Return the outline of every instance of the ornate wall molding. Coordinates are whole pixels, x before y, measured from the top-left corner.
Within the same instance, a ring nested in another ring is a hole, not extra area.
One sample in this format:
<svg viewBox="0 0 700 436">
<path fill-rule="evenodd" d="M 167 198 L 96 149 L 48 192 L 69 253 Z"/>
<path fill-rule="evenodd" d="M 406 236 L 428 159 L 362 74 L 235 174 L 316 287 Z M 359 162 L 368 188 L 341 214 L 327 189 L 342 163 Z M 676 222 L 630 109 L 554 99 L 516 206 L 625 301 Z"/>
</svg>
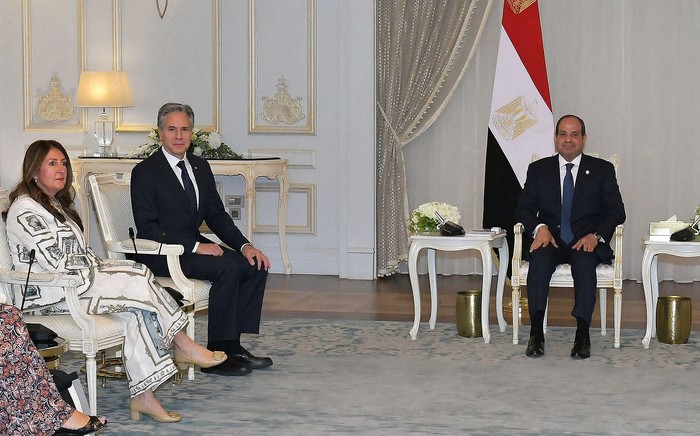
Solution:
<svg viewBox="0 0 700 436">
<path fill-rule="evenodd" d="M 288 168 L 307 169 L 316 169 L 316 151 L 312 149 L 296 149 L 252 148 L 248 148 L 248 158 L 254 159 L 259 158 L 279 157 L 279 158 L 288 160 Z"/>
<path fill-rule="evenodd" d="M 311 234 L 316 234 L 316 184 L 290 183 L 289 187 L 288 196 L 287 221 L 289 222 L 293 217 L 294 209 L 289 207 L 295 205 L 306 205 L 305 210 L 303 214 L 305 219 L 304 224 L 286 224 L 286 233 Z M 256 195 L 256 209 L 253 214 L 253 232 L 268 233 L 278 233 L 278 224 L 262 224 L 258 223 L 258 210 L 265 211 L 266 216 L 270 215 L 269 211 L 272 206 L 263 208 L 259 207 L 262 203 L 266 203 L 266 197 L 269 196 L 269 202 L 277 202 L 279 197 L 279 188 L 277 184 L 271 183 L 257 183 L 255 187 Z"/>
<path fill-rule="evenodd" d="M 183 95 L 208 78 L 211 82 L 211 96 L 198 94 L 190 98 L 181 98 L 180 102 L 192 105 L 196 115 L 196 128 L 211 131 L 219 131 L 221 123 L 220 109 L 221 105 L 221 9 L 220 0 L 211 0 L 211 27 L 203 27 L 194 32 L 182 31 L 173 34 L 181 36 L 183 40 L 170 40 L 155 44 L 151 43 L 143 46 L 153 50 L 161 50 L 165 47 L 190 47 L 199 41 L 192 35 L 199 35 L 211 31 L 211 46 L 201 46 L 202 58 L 211 59 L 211 70 L 206 72 L 206 63 L 182 64 L 187 55 L 175 54 L 171 56 L 149 56 L 153 60 L 152 71 L 144 71 L 144 53 L 135 50 L 131 53 L 124 50 L 124 36 L 125 28 L 123 20 L 126 7 L 151 10 L 152 4 L 137 0 L 113 0 L 113 37 L 114 69 L 123 69 L 128 72 L 136 103 L 135 108 L 117 109 L 115 117 L 115 128 L 119 131 L 147 132 L 154 127 L 157 110 L 174 93 L 172 88 L 164 88 L 168 81 L 164 81 L 163 72 L 178 72 L 182 75 L 174 80 L 184 89 L 176 91 L 175 95 Z M 190 0 L 175 3 L 169 7 L 167 16 L 159 17 L 159 14 L 142 14 L 134 12 L 139 19 L 154 20 L 153 26 L 186 26 L 191 23 L 190 16 L 195 10 L 201 13 L 205 3 L 200 0 Z M 146 96 L 139 105 L 139 90 L 161 94 Z M 203 102 L 211 102 L 211 108 L 206 112 L 198 102 L 197 97 Z M 126 31 L 137 31 L 142 30 L 130 23 Z M 133 116 L 131 121 L 127 121 L 125 114 L 128 110 Z M 190 60 L 200 54 L 195 50 L 190 55 Z M 173 65 L 166 64 L 164 59 L 174 59 Z M 140 67 L 140 71 L 129 70 L 132 65 Z M 128 41 L 138 41 L 138 37 L 130 36 Z M 138 58 L 131 62 L 129 56 L 133 55 Z M 212 115 L 207 120 L 204 115 L 208 112 Z"/>
<path fill-rule="evenodd" d="M 291 0 L 284 2 L 285 12 L 289 18 L 286 25 L 279 26 L 280 4 L 259 2 L 258 0 L 249 0 L 249 95 L 250 99 L 249 120 L 249 133 L 286 133 L 315 134 L 316 124 L 316 0 Z"/>
<path fill-rule="evenodd" d="M 40 99 L 51 96 L 53 90 L 51 78 L 57 78 L 66 90 L 65 96 L 71 96 L 77 92 L 79 74 L 86 67 L 86 4 L 85 0 L 73 0 L 76 9 L 65 8 L 67 2 L 59 2 L 22 0 L 23 83 L 24 109 L 24 131 L 60 132 L 86 132 L 87 114 L 86 110 L 74 111 L 68 116 L 68 111 L 64 108 L 60 110 L 62 115 L 55 114 L 49 115 L 47 106 L 39 107 Z M 65 47 L 65 41 L 54 37 L 55 28 L 41 26 L 37 29 L 32 28 L 33 15 L 43 13 L 52 17 L 51 21 L 60 25 L 64 34 L 69 32 L 71 20 L 75 23 L 76 44 L 75 59 L 70 59 L 70 49 Z M 52 47 L 53 43 L 61 45 L 62 50 Z M 56 102 L 55 90 L 52 104 Z M 74 22 L 71 14 L 78 18 Z M 37 82 L 48 85 L 38 86 Z M 54 54 L 61 53 L 60 57 Z M 49 102 L 44 98 L 44 103 Z"/>
<path fill-rule="evenodd" d="M 63 94 L 59 85 L 59 81 L 57 77 L 51 77 L 48 94 L 40 96 L 37 105 L 37 113 L 42 119 L 49 122 L 54 121 L 66 121 L 73 117 L 75 112 L 75 108 L 72 96 Z"/>
</svg>

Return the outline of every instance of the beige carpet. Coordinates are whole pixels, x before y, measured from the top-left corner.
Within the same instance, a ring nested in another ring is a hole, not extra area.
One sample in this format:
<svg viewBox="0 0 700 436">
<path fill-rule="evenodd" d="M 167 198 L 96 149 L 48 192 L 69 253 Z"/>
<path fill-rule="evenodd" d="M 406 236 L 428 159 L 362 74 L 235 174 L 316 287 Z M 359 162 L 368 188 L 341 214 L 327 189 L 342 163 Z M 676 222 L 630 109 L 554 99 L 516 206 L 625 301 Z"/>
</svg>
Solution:
<svg viewBox="0 0 700 436">
<path fill-rule="evenodd" d="M 585 361 L 571 359 L 569 355 L 574 329 L 552 327 L 547 335 L 546 355 L 538 360 L 524 357 L 525 344 L 512 345 L 510 331 L 492 334 L 492 344 L 484 344 L 480 338 L 467 339 L 457 335 L 454 324 L 439 324 L 433 332 L 422 325 L 416 341 L 409 340 L 410 322 L 299 320 L 265 321 L 260 336 L 247 342 L 252 352 L 273 356 L 274 366 L 245 377 L 224 377 L 196 372 L 196 380 L 162 388 L 156 393 L 166 407 L 183 413 L 182 423 L 161 425 L 146 417 L 137 423 L 128 419 L 126 382 L 112 381 L 98 391 L 99 411 L 110 419 L 110 434 L 192 434 L 283 435 L 360 434 L 379 435 L 410 434 L 665 434 L 696 434 L 700 428 L 698 411 L 700 387 L 700 343 L 693 333 L 689 345 L 665 345 L 653 340 L 650 350 L 641 347 L 642 330 L 623 330 L 622 349 L 613 349 L 611 336 L 602 337 L 592 329 L 592 357 Z M 205 318 L 198 318 L 197 332 L 206 332 Z M 74 359 L 63 364 L 65 371 L 80 363 Z M 521 332 L 523 339 L 527 334 L 527 326 Z"/>
</svg>

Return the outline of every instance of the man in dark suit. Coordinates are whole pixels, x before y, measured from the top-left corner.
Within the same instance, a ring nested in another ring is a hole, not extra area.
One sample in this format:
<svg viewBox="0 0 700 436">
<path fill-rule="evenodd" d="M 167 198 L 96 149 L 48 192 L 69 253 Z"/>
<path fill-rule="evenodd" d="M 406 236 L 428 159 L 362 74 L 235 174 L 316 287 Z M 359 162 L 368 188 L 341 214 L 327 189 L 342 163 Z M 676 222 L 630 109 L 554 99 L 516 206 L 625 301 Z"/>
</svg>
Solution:
<svg viewBox="0 0 700 436">
<path fill-rule="evenodd" d="M 557 122 L 555 130 L 555 144 L 558 155 L 541 159 L 530 164 L 525 185 L 516 210 L 516 216 L 534 240 L 530 247 L 530 257 L 527 287 L 531 332 L 526 351 L 526 356 L 535 357 L 544 355 L 544 341 L 543 324 L 551 276 L 559 263 L 570 263 L 572 271 L 575 303 L 572 312 L 577 321 L 577 330 L 570 357 L 590 358 L 590 342 L 589 329 L 596 299 L 596 267 L 601 262 L 610 264 L 613 258 L 613 252 L 609 244 L 617 225 L 625 221 L 626 216 L 613 165 L 605 160 L 582 154 L 587 139 L 584 121 L 576 115 L 565 115 Z"/>
<path fill-rule="evenodd" d="M 255 357 L 240 344 L 241 333 L 258 333 L 269 260 L 265 254 L 253 246 L 243 235 L 226 212 L 217 190 L 212 171 L 206 160 L 187 152 L 194 124 L 194 114 L 190 106 L 177 103 L 166 103 L 158 111 L 158 127 L 162 145 L 161 149 L 134 167 L 131 179 L 131 193 L 134 217 L 139 237 L 184 246 L 184 253 L 180 258 L 181 269 L 187 277 L 211 281 L 208 314 L 208 349 L 225 351 L 229 357 L 223 364 L 201 371 L 225 375 L 247 375 L 254 369 L 260 369 L 273 365 L 270 357 Z M 165 256 L 140 255 L 137 259 L 145 264 L 157 275 L 169 276 Z M 198 230 L 204 221 L 220 240 L 230 248 L 220 246 L 203 236 Z"/>
</svg>

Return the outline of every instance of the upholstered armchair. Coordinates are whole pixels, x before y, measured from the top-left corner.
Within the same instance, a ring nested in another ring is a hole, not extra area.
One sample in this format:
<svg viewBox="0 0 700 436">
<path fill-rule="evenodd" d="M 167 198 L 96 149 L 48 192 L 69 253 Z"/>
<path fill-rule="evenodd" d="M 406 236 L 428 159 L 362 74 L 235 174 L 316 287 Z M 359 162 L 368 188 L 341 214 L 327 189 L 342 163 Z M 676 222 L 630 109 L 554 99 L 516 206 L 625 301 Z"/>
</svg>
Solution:
<svg viewBox="0 0 700 436">
<path fill-rule="evenodd" d="M 614 291 L 614 348 L 620 348 L 620 342 L 623 266 L 622 241 L 624 225 L 617 225 L 611 244 L 613 248 L 615 257 L 612 265 L 599 264 L 596 270 L 601 323 L 601 335 L 607 335 L 606 313 L 607 299 L 607 289 L 611 287 Z M 518 344 L 518 334 L 520 307 L 521 287 L 526 285 L 529 266 L 528 262 L 522 259 L 522 252 L 523 246 L 522 236 L 524 228 L 520 222 L 514 226 L 514 247 L 512 259 L 512 274 L 511 279 L 513 319 L 513 343 Z M 569 264 L 562 264 L 557 266 L 550 282 L 550 288 L 573 288 L 573 279 L 571 275 L 571 268 Z M 613 155 L 609 160 L 614 166 L 617 173 L 619 159 L 617 155 Z M 546 333 L 547 317 L 547 311 L 545 311 L 544 328 Z M 537 160 L 538 156 L 533 156 L 533 161 Z"/>
<path fill-rule="evenodd" d="M 143 239 L 130 239 L 129 229 L 136 231 L 132 210 L 130 190 L 130 173 L 91 175 L 88 178 L 94 206 L 96 211 L 101 233 L 109 258 L 118 259 L 124 259 L 126 254 L 131 253 L 158 255 L 166 255 L 170 273 L 170 277 L 157 277 L 158 282 L 163 286 L 171 287 L 180 291 L 188 302 L 194 305 L 194 309 L 187 312 L 189 320 L 186 333 L 194 339 L 195 331 L 194 313 L 208 308 L 208 302 L 210 282 L 201 280 L 190 279 L 185 276 L 180 267 L 179 257 L 185 249 L 180 245 L 168 244 L 162 244 L 156 241 Z M 187 376 L 190 380 L 194 379 L 194 367 L 190 366 Z"/>
</svg>

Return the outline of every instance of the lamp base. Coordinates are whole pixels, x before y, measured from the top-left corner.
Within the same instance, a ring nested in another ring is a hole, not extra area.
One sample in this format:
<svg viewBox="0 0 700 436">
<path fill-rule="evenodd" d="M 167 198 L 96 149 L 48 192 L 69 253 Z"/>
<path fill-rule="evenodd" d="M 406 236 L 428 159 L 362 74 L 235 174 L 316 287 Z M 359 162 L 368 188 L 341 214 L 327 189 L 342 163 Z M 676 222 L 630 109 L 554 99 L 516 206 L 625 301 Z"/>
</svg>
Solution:
<svg viewBox="0 0 700 436">
<path fill-rule="evenodd" d="M 100 145 L 99 148 L 99 156 L 102 157 L 116 157 L 117 155 L 116 151 L 109 145 L 104 146 Z"/>
</svg>

